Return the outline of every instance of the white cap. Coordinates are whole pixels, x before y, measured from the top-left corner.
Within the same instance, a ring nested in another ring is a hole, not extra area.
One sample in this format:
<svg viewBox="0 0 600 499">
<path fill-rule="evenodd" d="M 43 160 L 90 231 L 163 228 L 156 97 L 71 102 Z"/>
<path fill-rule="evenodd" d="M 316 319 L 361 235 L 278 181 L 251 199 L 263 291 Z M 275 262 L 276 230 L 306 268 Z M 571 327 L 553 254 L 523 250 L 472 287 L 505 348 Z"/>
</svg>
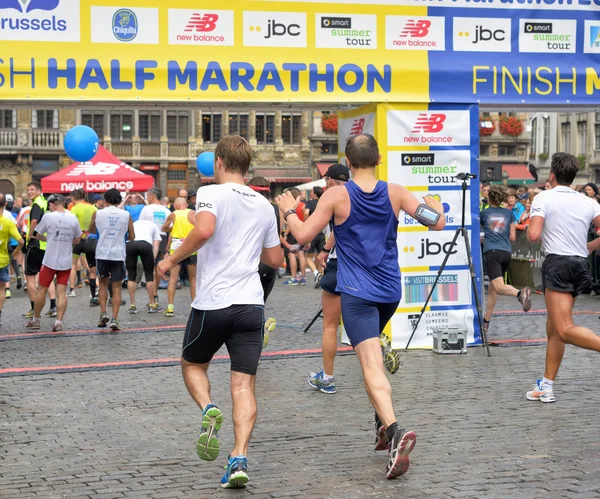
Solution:
<svg viewBox="0 0 600 499">
<path fill-rule="evenodd" d="M 14 201 L 14 199 L 12 195 L 11 194 L 7 194 L 6 193 L 5 198 L 7 202 Z"/>
</svg>

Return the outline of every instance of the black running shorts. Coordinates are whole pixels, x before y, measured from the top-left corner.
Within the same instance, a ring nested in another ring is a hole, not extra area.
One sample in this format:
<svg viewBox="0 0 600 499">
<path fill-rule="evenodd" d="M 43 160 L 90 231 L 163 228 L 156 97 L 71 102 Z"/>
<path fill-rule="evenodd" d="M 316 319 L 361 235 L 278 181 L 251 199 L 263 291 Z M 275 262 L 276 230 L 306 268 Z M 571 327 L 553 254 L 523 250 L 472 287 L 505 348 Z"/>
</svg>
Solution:
<svg viewBox="0 0 600 499">
<path fill-rule="evenodd" d="M 266 265 L 261 263 L 259 266 L 259 274 L 263 291 L 264 300 L 265 304 L 274 286 L 277 276 L 277 270 L 270 267 Z"/>
<path fill-rule="evenodd" d="M 116 261 L 97 259 L 96 261 L 98 277 L 101 279 L 110 277 L 110 282 L 114 283 L 123 281 L 126 277 L 126 273 L 125 264 L 123 261 Z"/>
<path fill-rule="evenodd" d="M 96 252 L 96 248 L 98 240 L 94 238 L 95 239 L 87 239 L 85 242 L 85 254 L 87 263 L 90 268 L 96 268 L 96 260 L 95 256 Z"/>
<path fill-rule="evenodd" d="M 25 256 L 25 276 L 33 276 L 37 275 L 40 271 L 43 263 L 43 259 L 45 255 L 45 251 L 37 247 L 29 247 Z"/>
<path fill-rule="evenodd" d="M 186 362 L 201 364 L 209 363 L 218 350 L 225 344 L 229 354 L 231 363 L 231 371 L 252 375 L 256 374 L 262 350 L 264 321 L 264 307 L 256 305 L 233 305 L 224 309 L 203 311 L 192 308 L 186 328 L 183 342 L 182 357 Z"/>
<path fill-rule="evenodd" d="M 574 297 L 591 290 L 592 286 L 592 282 L 589 264 L 587 258 L 572 256 L 566 256 L 550 254 L 546 256 L 542 266 L 542 285 L 544 290 L 549 289 L 560 292 L 569 293 Z"/>
<path fill-rule="evenodd" d="M 490 250 L 483 254 L 487 267 L 487 274 L 490 280 L 490 281 L 503 276 L 508 271 L 511 261 L 511 252 L 500 250 Z"/>
<path fill-rule="evenodd" d="M 337 262 L 337 258 L 331 258 L 327 263 L 326 268 L 325 266 L 324 274 L 321 279 L 320 284 L 321 289 L 326 292 L 340 297 L 340 293 L 336 291 L 337 283 L 337 270 L 338 266 Z"/>
<path fill-rule="evenodd" d="M 85 240 L 80 238 L 80 242 L 73 246 L 73 256 L 78 257 L 84 253 L 85 251 Z"/>
<path fill-rule="evenodd" d="M 139 257 L 142 263 L 146 279 L 146 282 L 154 282 L 154 257 L 152 245 L 147 242 L 147 241 L 140 240 L 136 241 L 128 241 L 126 244 L 126 265 L 128 280 L 135 283 L 137 279 L 137 262 Z"/>
</svg>

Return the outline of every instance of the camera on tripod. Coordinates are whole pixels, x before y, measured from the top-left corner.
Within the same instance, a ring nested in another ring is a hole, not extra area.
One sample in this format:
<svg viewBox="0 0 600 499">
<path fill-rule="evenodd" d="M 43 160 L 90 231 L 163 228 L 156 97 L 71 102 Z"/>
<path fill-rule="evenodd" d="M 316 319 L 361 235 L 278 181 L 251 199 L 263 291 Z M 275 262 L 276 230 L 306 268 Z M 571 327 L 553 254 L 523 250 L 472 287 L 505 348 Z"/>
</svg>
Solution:
<svg viewBox="0 0 600 499">
<path fill-rule="evenodd" d="M 477 175 L 476 174 L 466 173 L 460 173 L 456 175 L 456 177 L 458 180 L 465 181 L 471 179 L 476 179 L 477 177 Z"/>
</svg>

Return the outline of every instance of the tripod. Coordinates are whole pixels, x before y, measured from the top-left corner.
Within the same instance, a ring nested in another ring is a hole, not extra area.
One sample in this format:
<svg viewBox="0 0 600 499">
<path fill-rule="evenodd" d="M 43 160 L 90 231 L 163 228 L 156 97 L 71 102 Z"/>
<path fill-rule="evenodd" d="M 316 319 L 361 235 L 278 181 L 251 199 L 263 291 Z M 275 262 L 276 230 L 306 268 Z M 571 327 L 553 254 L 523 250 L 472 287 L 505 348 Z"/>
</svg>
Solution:
<svg viewBox="0 0 600 499">
<path fill-rule="evenodd" d="M 303 332 L 306 334 L 310 329 L 313 325 L 318 319 L 323 317 L 322 312 L 322 306 L 307 326 L 304 330 Z"/>
<path fill-rule="evenodd" d="M 457 245 L 457 241 L 460 235 L 464 239 L 472 285 L 475 296 L 476 306 L 482 339 L 486 348 L 488 357 L 491 356 L 486 333 L 483 328 L 483 316 L 480 297 L 476 282 L 476 276 L 473 264 L 471 249 L 468 232 L 465 226 L 465 217 L 467 182 L 468 179 L 475 179 L 477 175 L 469 174 L 460 174 L 456 177 L 462 181 L 462 217 L 461 226 L 457 228 L 453 239 L 451 243 L 450 251 L 448 251 L 438 272 L 436 278 L 422 309 L 405 349 L 407 350 L 421 321 L 435 289 L 449 259 L 451 252 Z"/>
</svg>

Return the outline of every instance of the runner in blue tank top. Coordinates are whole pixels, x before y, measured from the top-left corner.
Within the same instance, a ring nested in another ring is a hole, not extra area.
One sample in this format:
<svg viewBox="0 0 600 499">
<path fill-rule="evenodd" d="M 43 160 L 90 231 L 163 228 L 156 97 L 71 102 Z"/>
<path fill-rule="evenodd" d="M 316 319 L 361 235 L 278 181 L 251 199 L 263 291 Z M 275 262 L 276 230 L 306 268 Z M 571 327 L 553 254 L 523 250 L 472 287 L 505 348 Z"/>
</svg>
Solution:
<svg viewBox="0 0 600 499">
<path fill-rule="evenodd" d="M 282 211 L 292 233 L 300 244 L 305 244 L 312 240 L 333 217 L 338 260 L 338 286 L 337 291 L 341 292 L 342 316 L 346 330 L 360 362 L 368 395 L 376 413 L 376 450 L 388 449 L 389 457 L 386 473 L 387 478 L 394 478 L 405 473 L 409 466 L 409 455 L 417 441 L 415 433 L 401 428 L 397 422 L 392 401 L 391 386 L 385 374 L 379 336 L 395 312 L 401 297 L 400 276 L 397 245 L 397 227 L 400 210 L 413 217 L 420 204 L 413 194 L 402 186 L 378 181 L 375 175 L 375 169 L 381 160 L 377 143 L 371 135 L 363 134 L 351 138 L 346 145 L 346 159 L 353 176 L 353 181 L 327 190 L 320 199 L 315 211 L 306 222 L 301 222 L 295 214 L 296 200 L 288 193 L 278 197 L 276 202 Z M 430 196 L 425 196 L 424 203 L 440 214 L 444 212 L 441 204 Z M 442 230 L 446 224 L 442 215 L 432 230 Z"/>
</svg>

